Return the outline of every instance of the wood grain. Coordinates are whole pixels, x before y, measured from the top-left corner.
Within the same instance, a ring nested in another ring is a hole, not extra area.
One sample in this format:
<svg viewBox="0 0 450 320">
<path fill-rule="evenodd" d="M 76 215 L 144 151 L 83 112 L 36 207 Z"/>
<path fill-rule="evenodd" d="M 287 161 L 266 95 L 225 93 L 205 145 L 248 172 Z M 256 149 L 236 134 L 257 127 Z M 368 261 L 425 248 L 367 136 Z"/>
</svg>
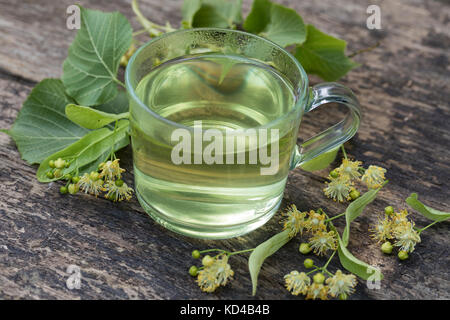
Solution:
<svg viewBox="0 0 450 320">
<path fill-rule="evenodd" d="M 369 290 L 364 282 L 359 283 L 353 299 L 450 299 L 449 223 L 441 223 L 424 232 L 421 242 L 408 261 L 400 263 L 396 257 L 382 256 L 377 245 L 370 240 L 367 230 L 386 205 L 402 208 L 406 207 L 404 200 L 411 192 L 418 192 L 421 200 L 430 206 L 447 211 L 450 206 L 448 184 L 450 180 L 449 86 L 450 7 L 445 1 L 354 1 L 344 0 L 298 1 L 279 1 L 297 10 L 306 21 L 324 31 L 349 41 L 349 53 L 381 42 L 380 47 L 355 57 L 361 66 L 348 74 L 341 82 L 353 89 L 359 98 L 365 114 L 359 133 L 347 144 L 350 154 L 366 163 L 386 166 L 390 182 L 360 218 L 353 223 L 349 249 L 359 258 L 381 268 L 386 277 L 379 290 Z M 186 271 L 195 261 L 189 257 L 192 250 L 216 247 L 233 250 L 253 247 L 280 230 L 278 215 L 263 227 L 246 236 L 224 241 L 205 241 L 190 239 L 167 231 L 148 218 L 135 199 L 128 203 L 115 204 L 88 196 L 60 196 L 57 184 L 39 184 L 35 178 L 35 168 L 22 161 L 12 140 L 5 133 L 0 136 L 0 298 L 7 299 L 250 299 L 251 285 L 244 256 L 232 257 L 231 264 L 236 273 L 234 282 L 212 294 L 203 294 Z M 13 7 L 8 1 L 0 0 L 0 128 L 9 128 L 27 95 L 36 83 L 46 77 L 60 77 L 62 64 L 75 32 L 65 28 L 65 10 L 73 1 L 32 0 L 17 2 Z M 303 257 L 296 251 L 302 239 L 294 239 L 265 263 L 260 275 L 257 299 L 298 299 L 283 289 L 283 275 L 293 270 L 302 268 Z M 330 215 L 342 212 L 346 206 L 325 199 L 321 191 L 327 171 L 311 173 L 295 170 L 290 174 L 284 204 L 294 203 L 303 210 L 323 207 Z M 152 20 L 163 24 L 167 19 L 175 26 L 179 20 L 181 1 L 141 0 L 142 11 Z M 320 109 L 305 117 L 299 137 L 305 138 L 329 126 L 340 113 L 333 107 Z M 128 1 L 79 1 L 86 7 L 105 10 L 119 10 L 136 24 Z M 365 27 L 366 9 L 369 4 L 379 4 L 382 12 L 382 30 L 372 31 Z M 70 290 L 66 287 L 67 267 L 72 264 L 79 265 L 82 273 L 81 290 Z M 131 150 L 127 148 L 118 154 L 128 170 L 125 181 L 132 184 Z M 429 223 L 414 212 L 412 216 L 419 227 Z M 341 268 L 336 258 L 331 264 L 331 271 Z M 244 8 L 247 13 L 251 3 L 244 0 Z M 324 259 L 314 258 L 317 263 L 324 263 Z"/>
</svg>

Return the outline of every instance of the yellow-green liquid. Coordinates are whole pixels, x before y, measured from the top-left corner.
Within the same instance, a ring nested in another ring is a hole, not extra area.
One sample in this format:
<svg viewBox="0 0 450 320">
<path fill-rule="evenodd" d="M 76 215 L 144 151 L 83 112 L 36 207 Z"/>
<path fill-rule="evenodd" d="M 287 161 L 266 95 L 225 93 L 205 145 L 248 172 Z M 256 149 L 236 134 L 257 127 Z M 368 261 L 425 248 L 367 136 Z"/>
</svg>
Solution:
<svg viewBox="0 0 450 320">
<path fill-rule="evenodd" d="M 236 164 L 236 154 L 234 164 L 227 164 L 225 146 L 223 156 L 224 164 L 174 164 L 171 159 L 172 149 L 177 142 L 170 142 L 173 127 L 155 118 L 150 112 L 131 106 L 132 138 L 136 189 L 140 202 L 149 214 L 163 225 L 175 231 L 191 236 L 203 238 L 226 238 L 243 234 L 265 223 L 277 209 L 282 197 L 297 132 L 296 121 L 279 129 L 279 141 L 270 140 L 267 146 L 269 156 L 274 142 L 279 146 L 278 171 L 272 175 L 261 175 L 261 168 L 269 165 L 248 164 L 249 152 L 262 146 L 246 141 L 246 164 Z M 195 121 L 202 121 L 202 129 L 240 129 L 257 128 L 273 121 L 291 110 L 295 102 L 295 97 L 288 82 L 272 68 L 256 61 L 236 56 L 227 56 L 219 54 L 205 54 L 185 57 L 162 64 L 141 79 L 135 91 L 142 102 L 160 116 L 187 127 L 192 127 Z"/>
</svg>

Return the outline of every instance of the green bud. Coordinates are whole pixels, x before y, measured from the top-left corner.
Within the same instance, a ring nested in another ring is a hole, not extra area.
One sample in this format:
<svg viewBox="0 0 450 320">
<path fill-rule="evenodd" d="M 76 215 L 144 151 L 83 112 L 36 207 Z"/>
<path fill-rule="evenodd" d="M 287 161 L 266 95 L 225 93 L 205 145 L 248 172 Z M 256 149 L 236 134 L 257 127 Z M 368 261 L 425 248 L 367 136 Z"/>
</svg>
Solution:
<svg viewBox="0 0 450 320">
<path fill-rule="evenodd" d="M 348 296 L 346 293 L 343 293 L 339 295 L 339 300 L 347 300 Z"/>
<path fill-rule="evenodd" d="M 118 187 L 122 187 L 124 183 L 125 182 L 121 179 L 117 179 L 115 182 L 115 185 Z"/>
<path fill-rule="evenodd" d="M 198 275 L 198 268 L 195 266 L 191 266 L 189 269 L 189 274 L 194 277 Z"/>
<path fill-rule="evenodd" d="M 383 210 L 385 210 L 385 214 L 389 216 L 393 214 L 394 212 L 394 208 L 392 206 L 388 206 Z"/>
<path fill-rule="evenodd" d="M 50 168 L 55 168 L 55 161 L 54 160 L 50 160 L 49 163 Z"/>
<path fill-rule="evenodd" d="M 76 176 L 72 177 L 72 181 L 75 185 L 76 184 L 80 181 L 80 177 L 79 176 Z"/>
<path fill-rule="evenodd" d="M 55 178 L 60 178 L 62 175 L 62 171 L 59 169 L 55 169 L 53 173 Z"/>
<path fill-rule="evenodd" d="M 303 254 L 307 254 L 311 252 L 312 249 L 311 249 L 309 244 L 307 243 L 301 243 L 299 247 L 299 252 Z"/>
<path fill-rule="evenodd" d="M 195 259 L 199 259 L 201 256 L 200 252 L 197 250 L 193 250 L 192 253 L 192 257 Z"/>
<path fill-rule="evenodd" d="M 60 189 L 60 193 L 62 194 L 66 194 L 68 192 L 68 188 L 64 186 L 61 186 Z"/>
<path fill-rule="evenodd" d="M 316 273 L 313 277 L 313 279 L 314 283 L 319 284 L 323 284 L 325 280 L 325 276 L 321 273 Z"/>
<path fill-rule="evenodd" d="M 97 181 L 99 179 L 100 175 L 98 172 L 92 171 L 90 174 L 90 179 L 94 181 Z"/>
<path fill-rule="evenodd" d="M 408 252 L 401 250 L 403 251 L 399 251 L 398 254 L 398 258 L 401 260 L 405 260 L 409 258 Z"/>
<path fill-rule="evenodd" d="M 61 169 L 65 167 L 65 162 L 66 164 L 65 160 L 64 160 L 60 158 L 58 158 L 54 163 L 56 168 L 59 169 Z"/>
<path fill-rule="evenodd" d="M 206 267 L 207 267 L 211 266 L 214 262 L 214 260 L 211 256 L 207 255 L 205 256 L 204 256 L 202 260 L 202 264 Z"/>
<path fill-rule="evenodd" d="M 70 163 L 66 161 L 65 165 L 65 169 L 66 168 L 70 167 Z"/>
<path fill-rule="evenodd" d="M 54 176 L 53 172 L 49 171 L 47 172 L 46 173 L 47 178 L 52 179 L 54 178 Z"/>
<path fill-rule="evenodd" d="M 391 254 L 393 249 L 393 248 L 392 244 L 388 241 L 387 241 L 383 243 L 381 247 L 381 251 L 386 254 Z"/>
<path fill-rule="evenodd" d="M 64 177 L 64 179 L 70 181 L 72 179 L 72 175 L 70 174 L 65 174 Z"/>
<path fill-rule="evenodd" d="M 313 267 L 314 265 L 314 263 L 312 259 L 305 259 L 304 262 L 305 269 L 306 268 L 308 269 Z"/>
<path fill-rule="evenodd" d="M 103 162 L 98 165 L 98 170 L 101 170 L 102 168 L 105 164 L 105 162 Z"/>
<path fill-rule="evenodd" d="M 339 172 L 335 169 L 333 170 L 328 174 L 333 178 L 335 178 L 339 177 Z"/>
<path fill-rule="evenodd" d="M 77 193 L 79 189 L 76 184 L 69 184 L 68 188 L 68 192 L 71 194 L 75 194 Z"/>
<path fill-rule="evenodd" d="M 354 189 L 349 193 L 350 198 L 353 200 L 355 200 L 360 197 L 360 192 L 358 190 Z"/>
</svg>

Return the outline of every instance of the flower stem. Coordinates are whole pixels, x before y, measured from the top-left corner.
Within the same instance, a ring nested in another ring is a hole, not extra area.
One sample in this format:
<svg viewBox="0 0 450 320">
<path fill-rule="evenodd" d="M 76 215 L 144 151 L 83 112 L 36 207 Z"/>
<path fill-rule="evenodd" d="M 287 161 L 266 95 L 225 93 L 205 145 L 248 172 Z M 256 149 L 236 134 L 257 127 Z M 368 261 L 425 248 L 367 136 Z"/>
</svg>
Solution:
<svg viewBox="0 0 450 320">
<path fill-rule="evenodd" d="M 341 149 L 343 153 L 345 159 L 347 159 L 347 154 L 344 146 L 342 143 L 341 148 Z"/>
<path fill-rule="evenodd" d="M 324 221 L 326 222 L 329 222 L 346 214 L 345 213 L 345 212 L 342 213 L 337 215 L 330 218 L 328 218 Z"/>
<path fill-rule="evenodd" d="M 336 252 L 336 250 L 335 250 L 330 257 L 326 263 L 322 268 L 323 270 L 327 272 L 327 271 L 326 269 L 329 264 L 334 256 Z"/>
<path fill-rule="evenodd" d="M 422 232 L 433 225 L 439 222 L 440 221 L 435 221 L 431 223 L 423 228 L 419 229 L 417 229 L 419 236 L 421 233 Z"/>
<path fill-rule="evenodd" d="M 249 252 L 254 250 L 256 248 L 251 248 L 253 249 L 248 249 L 232 252 L 228 252 L 228 256 L 229 256 L 237 254 Z"/>
</svg>

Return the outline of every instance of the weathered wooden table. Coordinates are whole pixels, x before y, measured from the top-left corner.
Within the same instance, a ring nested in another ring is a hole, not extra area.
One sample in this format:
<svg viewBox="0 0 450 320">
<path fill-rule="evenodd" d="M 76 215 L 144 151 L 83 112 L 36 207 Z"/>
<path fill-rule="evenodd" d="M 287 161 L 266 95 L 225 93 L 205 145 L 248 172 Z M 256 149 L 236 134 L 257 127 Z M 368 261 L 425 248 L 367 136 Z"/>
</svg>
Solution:
<svg viewBox="0 0 450 320">
<path fill-rule="evenodd" d="M 348 74 L 341 82 L 353 89 L 359 98 L 365 113 L 359 133 L 346 145 L 350 154 L 368 164 L 377 164 L 387 167 L 390 182 L 379 196 L 353 224 L 349 248 L 359 258 L 381 268 L 386 276 L 379 290 L 369 290 L 363 281 L 358 284 L 354 299 L 450 299 L 449 223 L 444 221 L 423 233 L 422 242 L 408 261 L 401 262 L 394 256 L 384 256 L 366 231 L 386 205 L 405 208 L 404 199 L 412 192 L 417 192 L 425 203 L 440 210 L 449 209 L 450 153 L 450 85 L 449 81 L 450 7 L 445 1 L 424 0 L 406 1 L 357 1 L 342 0 L 302 1 L 282 1 L 298 11 L 306 22 L 348 41 L 349 53 L 381 42 L 380 47 L 355 57 L 362 65 Z M 232 257 L 231 264 L 236 273 L 233 282 L 213 294 L 203 294 L 186 271 L 195 261 L 189 257 L 191 250 L 218 247 L 233 250 L 253 247 L 280 230 L 279 217 L 273 219 L 263 227 L 246 236 L 225 241 L 203 241 L 186 238 L 166 230 L 151 220 L 140 207 L 135 198 L 131 202 L 116 204 L 89 196 L 63 196 L 58 193 L 59 185 L 39 184 L 35 177 L 36 168 L 22 161 L 12 140 L 5 133 L 0 136 L 0 298 L 88 299 L 93 298 L 144 299 L 214 299 L 251 298 L 251 286 L 245 256 Z M 66 9 L 73 1 L 26 0 L 12 4 L 8 1 L 0 0 L 0 128 L 10 128 L 27 95 L 36 83 L 46 77 L 61 77 L 61 64 L 76 32 L 66 29 Z M 257 299 L 298 299 L 283 289 L 283 275 L 302 266 L 303 257 L 297 251 L 300 240 L 296 238 L 266 262 L 260 275 Z M 311 173 L 295 170 L 289 177 L 285 204 L 294 203 L 301 209 L 324 208 L 332 214 L 342 213 L 344 206 L 326 199 L 321 191 L 327 171 Z M 180 20 L 181 1 L 141 0 L 141 10 L 152 20 L 163 24 L 167 19 L 175 26 Z M 325 109 L 305 118 L 300 134 L 304 138 L 330 125 L 336 117 L 336 108 Z M 134 27 L 138 28 L 128 1 L 80 1 L 86 7 L 112 11 L 119 10 L 132 20 Z M 371 31 L 366 28 L 366 8 L 371 4 L 381 5 L 382 30 Z M 67 267 L 73 264 L 81 267 L 81 289 L 70 290 L 66 287 Z M 118 154 L 128 170 L 125 180 L 132 183 L 130 148 Z M 420 227 L 428 224 L 425 219 L 414 213 L 413 218 Z M 341 267 L 336 258 L 331 265 L 332 271 Z M 251 3 L 244 0 L 244 9 L 247 13 Z"/>
</svg>

